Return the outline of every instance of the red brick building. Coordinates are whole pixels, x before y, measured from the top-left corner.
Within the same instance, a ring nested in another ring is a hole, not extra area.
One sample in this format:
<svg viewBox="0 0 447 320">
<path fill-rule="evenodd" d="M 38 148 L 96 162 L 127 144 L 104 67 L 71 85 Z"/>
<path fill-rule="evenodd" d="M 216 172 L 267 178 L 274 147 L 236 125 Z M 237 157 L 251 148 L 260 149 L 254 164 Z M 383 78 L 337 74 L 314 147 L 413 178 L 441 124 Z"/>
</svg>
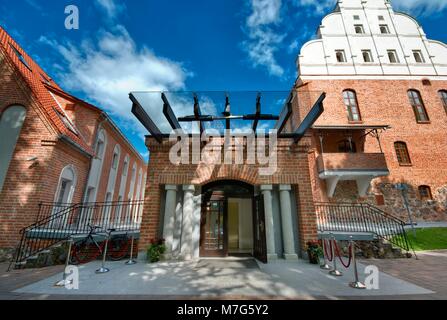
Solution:
<svg viewBox="0 0 447 320">
<path fill-rule="evenodd" d="M 409 251 L 403 229 L 410 218 L 419 221 L 446 221 L 447 188 L 447 45 L 427 38 L 422 28 L 411 16 L 394 12 L 388 0 L 345 0 L 338 1 L 334 11 L 325 17 L 317 32 L 317 37 L 303 46 L 297 62 L 299 77 L 276 123 L 278 142 L 267 149 L 276 154 L 277 169 L 270 175 L 259 174 L 260 165 L 249 161 L 249 138 L 244 136 L 242 145 L 237 146 L 235 136 L 226 149 L 226 136 L 218 136 L 217 147 L 230 150 L 243 150 L 242 162 L 235 164 L 236 154 L 229 155 L 230 163 L 224 164 L 225 155 L 217 155 L 218 163 L 206 162 L 214 156 L 206 147 L 210 142 L 203 127 L 208 122 L 226 121 L 228 129 L 234 119 L 253 120 L 254 129 L 261 113 L 258 107 L 262 99 L 257 101 L 256 115 L 233 116 L 228 98 L 222 115 L 205 115 L 200 106 L 210 101 L 206 96 L 189 97 L 191 116 L 176 118 L 167 100 L 156 107 L 156 97 L 132 96 L 135 114 L 152 134 L 145 140 L 151 155 L 141 233 L 141 244 L 146 246 L 152 238 L 165 238 L 169 257 L 181 259 L 248 253 L 264 261 L 280 258 L 295 259 L 304 253 L 308 241 L 323 237 L 325 231 L 340 231 L 345 241 L 353 233 L 367 233 L 370 240 L 381 238 Z M 201 123 L 200 128 L 206 134 L 203 144 L 195 147 L 191 139 L 198 136 L 192 132 L 184 145 L 187 157 L 175 162 L 170 152 L 179 150 L 177 139 L 169 140 L 169 130 L 181 128 L 179 120 Z M 159 111 L 148 118 L 140 108 Z M 174 93 L 170 100 L 173 105 L 180 100 Z M 162 109 L 167 121 L 166 126 L 160 119 Z M 277 137 L 270 135 L 267 144 Z M 254 98 L 248 104 L 255 106 Z"/>
<path fill-rule="evenodd" d="M 364 2 L 357 0 L 338 2 L 334 11 L 324 18 L 317 32 L 318 38 L 303 45 L 297 61 L 300 77 L 296 84 L 298 93 L 304 96 L 306 91 L 326 91 L 325 111 L 312 128 L 313 148 L 310 157 L 314 195 L 315 201 L 368 202 L 405 221 L 409 221 L 408 210 L 416 221 L 438 221 L 447 219 L 447 160 L 445 156 L 447 149 L 447 45 L 427 38 L 422 28 L 415 19 L 403 13 L 395 12 L 389 2 L 381 0 L 371 0 Z M 407 189 L 403 195 L 398 184 L 405 184 Z"/>
<path fill-rule="evenodd" d="M 19 230 L 36 222 L 40 202 L 65 203 L 125 201 L 142 199 L 144 195 L 144 183 L 146 171 L 146 163 L 111 119 L 104 111 L 63 91 L 7 33 L 4 29 L 0 28 L 0 190 L 0 247 L 15 247 L 19 239 Z"/>
</svg>

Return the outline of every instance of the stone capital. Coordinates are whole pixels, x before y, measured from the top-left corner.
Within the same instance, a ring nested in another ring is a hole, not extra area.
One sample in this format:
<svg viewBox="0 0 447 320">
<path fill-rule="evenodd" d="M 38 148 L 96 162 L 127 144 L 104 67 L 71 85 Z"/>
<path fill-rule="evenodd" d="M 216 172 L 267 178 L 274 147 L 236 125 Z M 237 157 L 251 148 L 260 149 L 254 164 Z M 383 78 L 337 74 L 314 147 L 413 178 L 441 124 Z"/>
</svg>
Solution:
<svg viewBox="0 0 447 320">
<path fill-rule="evenodd" d="M 290 191 L 292 190 L 292 186 L 290 185 L 279 185 L 279 190 L 282 191 Z"/>
<path fill-rule="evenodd" d="M 183 185 L 183 191 L 188 192 L 188 191 L 190 192 L 194 192 L 195 190 L 195 186 L 193 185 Z"/>
<path fill-rule="evenodd" d="M 273 186 L 271 185 L 261 185 L 260 188 L 261 191 L 271 191 L 273 190 Z"/>
<path fill-rule="evenodd" d="M 170 190 L 177 191 L 177 186 L 175 185 L 165 185 L 165 190 L 168 190 L 166 191 Z"/>
</svg>

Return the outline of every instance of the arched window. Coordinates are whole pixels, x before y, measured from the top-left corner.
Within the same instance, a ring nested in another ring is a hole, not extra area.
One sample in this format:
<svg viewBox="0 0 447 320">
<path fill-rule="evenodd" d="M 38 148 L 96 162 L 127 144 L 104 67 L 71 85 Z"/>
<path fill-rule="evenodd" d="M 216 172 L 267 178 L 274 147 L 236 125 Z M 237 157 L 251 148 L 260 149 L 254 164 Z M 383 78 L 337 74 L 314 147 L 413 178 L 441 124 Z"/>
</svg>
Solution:
<svg viewBox="0 0 447 320">
<path fill-rule="evenodd" d="M 5 179 L 8 171 L 9 165 L 13 155 L 16 145 L 19 136 L 25 119 L 26 113 L 26 109 L 22 106 L 17 105 L 13 105 L 5 109 L 0 115 L 0 191 L 2 190 Z"/>
<path fill-rule="evenodd" d="M 112 159 L 112 168 L 116 170 L 118 167 L 119 160 L 120 156 L 120 147 L 117 145 L 116 144 L 114 151 Z"/>
<path fill-rule="evenodd" d="M 343 98 L 347 109 L 349 121 L 361 121 L 361 117 L 360 112 L 357 101 L 356 93 L 354 91 L 350 90 L 345 90 L 343 93 Z"/>
<path fill-rule="evenodd" d="M 98 137 L 95 148 L 95 153 L 97 158 L 102 160 L 105 152 L 106 143 L 106 139 L 105 135 L 104 130 L 101 130 L 98 136 Z"/>
<path fill-rule="evenodd" d="M 447 112 L 447 92 L 446 90 L 443 90 L 439 91 L 439 94 L 444 107 L 446 112 Z"/>
<path fill-rule="evenodd" d="M 395 142 L 395 149 L 397 158 L 400 165 L 411 165 L 411 161 L 406 143 L 404 142 Z"/>
<path fill-rule="evenodd" d="M 408 96 L 414 112 L 416 117 L 417 122 L 425 122 L 429 121 L 429 117 L 428 116 L 424 105 L 420 94 L 418 91 L 414 90 L 409 90 L 408 92 Z"/>
<path fill-rule="evenodd" d="M 72 203 L 74 192 L 75 191 L 77 178 L 75 169 L 73 165 L 70 165 L 65 167 L 62 171 L 60 176 L 58 185 L 55 196 L 55 202 L 59 204 L 68 204 Z"/>
<path fill-rule="evenodd" d="M 122 175 L 124 177 L 126 177 L 128 173 L 129 165 L 129 155 L 127 155 L 124 160 Z"/>
<path fill-rule="evenodd" d="M 420 198 L 422 201 L 426 201 L 433 200 L 432 193 L 431 194 L 431 189 L 429 186 L 423 185 L 418 187 L 418 190 Z"/>
</svg>

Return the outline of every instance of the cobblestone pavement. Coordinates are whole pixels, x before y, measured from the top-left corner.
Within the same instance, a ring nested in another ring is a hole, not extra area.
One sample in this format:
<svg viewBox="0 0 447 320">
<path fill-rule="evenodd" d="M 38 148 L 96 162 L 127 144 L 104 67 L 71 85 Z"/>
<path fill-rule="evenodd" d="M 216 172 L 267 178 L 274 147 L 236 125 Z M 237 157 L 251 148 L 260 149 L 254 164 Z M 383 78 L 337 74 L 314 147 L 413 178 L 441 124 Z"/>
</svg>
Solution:
<svg viewBox="0 0 447 320">
<path fill-rule="evenodd" d="M 374 264 L 383 272 L 395 277 L 422 287 L 436 292 L 433 294 L 397 296 L 353 297 L 342 297 L 339 299 L 447 299 L 447 276 L 446 272 L 447 258 L 447 250 L 440 250 L 421 253 L 418 254 L 419 260 L 413 259 L 400 259 L 382 260 L 374 259 L 360 261 L 366 265 Z M 6 300 L 25 299 L 41 300 L 48 299 L 72 299 L 76 300 L 85 299 L 190 299 L 200 299 L 200 297 L 188 296 L 162 296 L 126 295 L 108 296 L 104 297 L 91 295 L 81 295 L 77 296 L 69 295 L 28 294 L 13 292 L 15 290 L 55 275 L 62 272 L 63 266 L 50 267 L 42 269 L 16 270 L 6 273 L 7 264 L 0 264 L 0 299 Z M 233 299 L 255 299 L 259 298 L 266 299 L 275 299 L 275 297 L 226 296 L 221 298 L 222 300 Z M 326 299 L 329 297 L 307 296 L 298 296 L 294 299 Z"/>
</svg>

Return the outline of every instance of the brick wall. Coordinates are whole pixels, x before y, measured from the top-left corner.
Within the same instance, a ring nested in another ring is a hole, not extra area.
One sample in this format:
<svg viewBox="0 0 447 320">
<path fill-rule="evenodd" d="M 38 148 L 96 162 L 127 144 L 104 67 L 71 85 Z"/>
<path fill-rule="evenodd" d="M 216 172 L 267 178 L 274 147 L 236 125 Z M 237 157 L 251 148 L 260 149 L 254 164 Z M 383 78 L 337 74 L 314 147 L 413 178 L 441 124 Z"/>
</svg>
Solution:
<svg viewBox="0 0 447 320">
<path fill-rule="evenodd" d="M 342 97 L 343 90 L 350 89 L 355 90 L 362 118 L 362 125 L 390 125 L 391 129 L 381 133 L 380 138 L 387 165 L 390 171 L 389 176 L 373 180 L 372 186 L 366 199 L 357 199 L 357 201 L 369 201 L 376 205 L 375 195 L 385 195 L 385 205 L 381 208 L 406 220 L 406 211 L 403 206 L 401 194 L 391 187 L 394 184 L 403 182 L 408 184 L 411 188 L 409 196 L 413 213 L 420 220 L 446 220 L 447 194 L 447 121 L 447 113 L 438 94 L 439 90 L 447 89 L 447 81 L 441 81 L 431 80 L 431 85 L 425 85 L 419 80 L 312 80 L 299 90 L 308 90 L 314 92 L 326 92 L 327 96 L 324 102 L 325 111 L 315 125 L 349 125 L 346 109 Z M 430 119 L 429 123 L 417 123 L 407 95 L 408 89 L 415 89 L 420 91 L 426 109 Z M 403 141 L 407 143 L 412 163 L 412 166 L 400 166 L 397 160 L 394 148 L 395 141 Z M 419 185 L 430 185 L 435 201 L 429 202 L 420 201 L 417 191 Z M 324 200 L 325 183 L 315 176 L 312 180 L 314 189 L 321 190 L 314 193 L 318 200 Z M 378 146 L 375 137 L 367 136 L 364 147 L 364 152 L 377 152 Z M 352 190 L 348 190 L 346 185 L 338 185 L 336 192 L 339 200 L 351 198 Z M 314 135 L 313 148 L 317 152 L 319 143 L 318 137 Z M 314 176 L 316 175 L 315 168 L 311 168 Z M 356 188 L 355 184 L 350 184 L 351 188 Z"/>
<path fill-rule="evenodd" d="M 295 144 L 290 140 L 278 140 L 278 171 L 271 176 L 261 176 L 258 171 L 259 165 L 250 165 L 246 164 L 238 165 L 208 165 L 204 162 L 194 165 L 172 165 L 169 159 L 169 151 L 172 145 L 168 140 L 159 145 L 153 138 L 147 138 L 146 144 L 151 153 L 150 161 L 148 165 L 145 201 L 140 240 L 141 248 L 149 244 L 150 239 L 158 236 L 160 209 L 161 192 L 164 185 L 169 184 L 181 185 L 183 184 L 204 185 L 210 182 L 220 180 L 239 180 L 253 185 L 274 184 L 292 184 L 296 193 L 298 218 L 300 233 L 300 243 L 304 245 L 307 241 L 316 239 L 316 221 L 310 181 L 308 155 L 309 138 L 304 138 L 299 144 Z"/>
</svg>

